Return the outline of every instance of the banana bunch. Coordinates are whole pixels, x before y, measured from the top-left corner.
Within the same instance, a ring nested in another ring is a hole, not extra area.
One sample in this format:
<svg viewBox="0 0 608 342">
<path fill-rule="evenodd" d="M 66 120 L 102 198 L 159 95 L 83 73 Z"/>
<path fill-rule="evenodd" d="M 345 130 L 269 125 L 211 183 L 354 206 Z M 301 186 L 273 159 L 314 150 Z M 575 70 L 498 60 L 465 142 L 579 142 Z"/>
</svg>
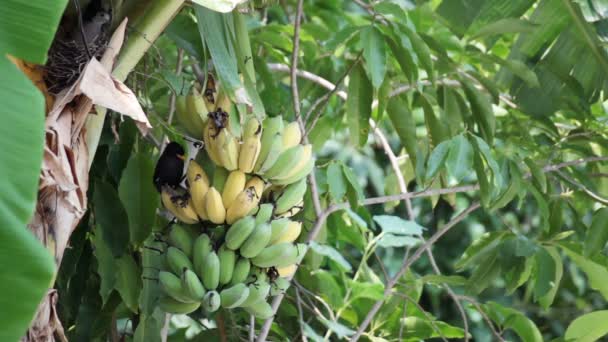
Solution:
<svg viewBox="0 0 608 342">
<path fill-rule="evenodd" d="M 176 117 L 178 122 L 191 137 L 198 139 L 202 139 L 202 134 L 209 111 L 205 100 L 195 87 L 193 87 L 191 93 L 187 95 L 180 95 L 176 97 L 175 110 Z"/>
<path fill-rule="evenodd" d="M 302 231 L 302 223 L 285 218 L 273 219 L 274 205 L 267 203 L 261 205 L 255 216 L 249 215 L 240 218 L 225 231 L 216 228 L 212 234 L 203 233 L 199 234 L 190 227 L 174 225 L 168 234 L 163 268 L 159 273 L 159 281 L 163 294 L 159 301 L 159 305 L 165 312 L 186 314 L 201 308 L 210 314 L 221 308 L 229 309 L 242 308 L 262 320 L 273 316 L 273 311 L 266 299 L 270 296 L 275 296 L 285 292 L 291 283 L 285 278 L 292 276 L 298 263 L 305 254 L 305 245 L 294 243 Z"/>
</svg>

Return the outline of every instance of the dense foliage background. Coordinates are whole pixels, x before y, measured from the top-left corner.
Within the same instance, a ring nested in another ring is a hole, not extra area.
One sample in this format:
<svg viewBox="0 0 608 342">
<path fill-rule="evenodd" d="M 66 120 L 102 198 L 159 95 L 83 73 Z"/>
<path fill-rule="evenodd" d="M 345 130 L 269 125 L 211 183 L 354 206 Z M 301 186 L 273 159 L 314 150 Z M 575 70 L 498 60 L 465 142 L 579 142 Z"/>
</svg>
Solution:
<svg viewBox="0 0 608 342">
<path fill-rule="evenodd" d="M 55 278 L 58 316 L 70 341 L 133 340 L 141 341 L 172 340 L 247 340 L 256 336 L 273 340 L 451 340 L 594 341 L 607 333 L 608 263 L 604 248 L 608 239 L 608 184 L 605 93 L 608 71 L 606 5 L 603 1 L 546 0 L 342 1 L 251 1 L 224 15 L 199 6 L 205 1 L 186 2 L 124 82 L 135 92 L 154 129 L 143 138 L 131 120 L 114 113 L 107 115 L 90 172 L 89 210 L 73 234 Z M 152 186 L 152 172 L 163 137 L 188 143 L 188 130 L 174 113 L 175 96 L 185 95 L 204 82 L 209 70 L 237 102 L 245 90 L 252 106 L 238 105 L 241 117 L 252 113 L 302 120 L 318 161 L 301 216 L 306 226 L 301 241 L 312 240 L 308 254 L 297 273 L 273 320 L 256 323 L 252 334 L 249 316 L 242 312 L 223 311 L 208 317 L 168 316 L 156 307 L 159 257 L 153 232 L 161 232 L 167 221 L 158 213 L 159 199 Z M 167 1 L 156 0 L 148 4 L 114 3 L 113 28 L 129 12 L 128 40 L 137 40 L 139 31 L 155 23 L 153 7 Z M 19 190 L 29 194 L 19 209 L 11 208 L 3 197 L 0 207 L 4 225 L 21 230 L 34 203 L 33 189 Z M 17 143 L 7 148 L 9 139 L 0 134 L 2 164 L 21 156 Z M 11 121 L 6 133 L 25 126 L 24 137 L 43 136 L 29 130 L 40 123 Z M 0 253 L 2 269 L 13 269 L 16 252 Z M 0 50 L 33 62 L 43 61 L 4 47 L 0 35 Z M 15 287 L 10 276 L 6 276 L 0 291 Z M 3 183 L 22 181 L 3 171 Z M 42 276 L 36 284 L 46 287 L 49 280 Z M 16 242 L 2 238 L 0 243 L 6 247 Z M 248 35 L 239 30 L 239 23 L 245 23 Z M 34 183 L 38 174 L 34 174 L 23 183 Z M 254 56 L 243 53 L 249 43 Z M 2 88 L 2 101 L 11 96 Z M 38 289 L 26 298 L 37 298 Z M 40 254 L 42 246 L 30 248 Z"/>
</svg>

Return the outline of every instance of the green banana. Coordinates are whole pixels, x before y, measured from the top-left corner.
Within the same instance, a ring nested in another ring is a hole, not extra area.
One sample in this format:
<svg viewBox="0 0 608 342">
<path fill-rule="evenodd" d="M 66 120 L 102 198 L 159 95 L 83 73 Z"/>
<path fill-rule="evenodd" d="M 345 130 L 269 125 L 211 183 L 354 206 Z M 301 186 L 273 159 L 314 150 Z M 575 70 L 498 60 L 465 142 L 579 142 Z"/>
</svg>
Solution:
<svg viewBox="0 0 608 342">
<path fill-rule="evenodd" d="M 236 261 L 236 255 L 234 251 L 226 247 L 226 245 L 222 245 L 218 251 L 218 256 L 220 264 L 219 283 L 223 285 L 227 284 L 231 281 Z"/>
<path fill-rule="evenodd" d="M 179 249 L 171 246 L 167 249 L 166 256 L 167 263 L 172 272 L 176 275 L 180 276 L 184 269 L 193 269 L 193 266 L 187 255 Z"/>
<path fill-rule="evenodd" d="M 249 295 L 249 288 L 244 283 L 240 283 L 228 288 L 224 289 L 220 292 L 221 302 L 221 306 L 225 308 L 233 308 L 237 307 L 243 303 L 247 299 Z"/>
<path fill-rule="evenodd" d="M 290 221 L 287 225 L 286 229 L 284 229 L 278 237 L 273 241 L 271 239 L 271 244 L 276 244 L 285 242 L 290 243 L 294 242 L 299 236 L 301 232 L 302 227 L 302 223 L 297 221 Z"/>
<path fill-rule="evenodd" d="M 205 295 L 202 301 L 202 305 L 204 309 L 208 312 L 213 312 L 217 311 L 220 307 L 221 303 L 221 298 L 220 294 L 216 291 L 210 291 L 205 294 Z"/>
<path fill-rule="evenodd" d="M 257 224 L 266 223 L 271 219 L 274 209 L 274 205 L 271 203 L 265 203 L 260 205 L 257 212 L 255 216 L 255 222 L 257 226 Z"/>
<path fill-rule="evenodd" d="M 251 265 L 250 260 L 246 258 L 239 258 L 236 263 L 234 269 L 230 283 L 230 285 L 234 285 L 240 283 L 242 283 L 246 281 L 250 271 Z"/>
<path fill-rule="evenodd" d="M 167 313 L 180 314 L 187 314 L 192 312 L 196 310 L 200 307 L 201 303 L 200 302 L 190 303 L 184 303 L 176 300 L 170 297 L 164 296 L 159 300 L 159 305 L 160 309 Z"/>
<path fill-rule="evenodd" d="M 300 143 L 302 139 L 302 132 L 299 125 L 298 121 L 293 121 L 285 126 L 282 132 L 283 138 L 283 145 L 285 149 L 292 147 Z"/>
<path fill-rule="evenodd" d="M 314 168 L 315 164 L 315 159 L 309 159 L 304 167 L 295 173 L 291 175 L 281 179 L 273 179 L 271 184 L 278 185 L 286 185 L 294 183 L 304 178 L 310 174 Z"/>
<path fill-rule="evenodd" d="M 271 226 L 266 223 L 256 226 L 251 234 L 242 245 L 239 250 L 242 256 L 248 258 L 252 258 L 261 252 L 268 243 L 270 239 L 271 231 Z"/>
<path fill-rule="evenodd" d="M 164 271 L 160 271 L 158 275 L 160 285 L 164 293 L 174 299 L 180 302 L 186 303 L 197 302 L 194 300 L 189 296 L 186 293 L 179 278 L 170 272 Z"/>
<path fill-rule="evenodd" d="M 259 171 L 268 156 L 271 149 L 271 146 L 276 135 L 281 133 L 283 129 L 283 121 L 281 116 L 276 116 L 274 117 L 268 117 L 264 120 L 263 125 L 263 129 L 261 141 L 261 146 L 259 155 L 254 168 L 254 171 Z"/>
<path fill-rule="evenodd" d="M 199 278 L 202 278 L 203 270 L 203 262 L 206 256 L 211 252 L 212 248 L 211 240 L 207 234 L 200 234 L 196 239 L 193 246 L 193 264 L 195 273 L 197 274 Z"/>
<path fill-rule="evenodd" d="M 251 305 L 246 307 L 245 310 L 254 316 L 258 319 L 266 320 L 267 319 L 271 318 L 274 314 L 271 305 L 264 300 L 255 303 Z"/>
<path fill-rule="evenodd" d="M 279 196 L 276 202 L 275 213 L 279 215 L 290 210 L 294 206 L 303 200 L 304 195 L 306 191 L 307 187 L 306 179 L 302 179 L 296 183 L 291 184 L 287 186 Z"/>
<path fill-rule="evenodd" d="M 270 285 L 267 280 L 258 280 L 257 282 L 248 285 L 249 290 L 249 294 L 246 300 L 241 303 L 239 307 L 249 307 L 253 304 L 260 301 L 264 301 L 268 295 L 270 290 Z"/>
<path fill-rule="evenodd" d="M 203 262 L 202 273 L 202 280 L 205 288 L 209 290 L 215 290 L 218 286 L 219 282 L 220 268 L 220 262 L 217 254 L 212 250 L 205 258 Z"/>
<path fill-rule="evenodd" d="M 297 262 L 298 252 L 296 245 L 291 243 L 280 243 L 265 248 L 255 257 L 251 259 L 251 263 L 256 266 L 261 268 L 276 267 L 276 266 L 281 267 Z"/>
<path fill-rule="evenodd" d="M 291 221 L 290 219 L 286 218 L 280 218 L 271 221 L 271 235 L 269 243 L 271 245 L 275 244 L 283 235 L 288 228 Z"/>
<path fill-rule="evenodd" d="M 255 228 L 256 224 L 256 219 L 252 216 L 245 216 L 234 223 L 228 230 L 226 234 L 225 242 L 227 247 L 231 249 L 236 250 L 240 248 L 245 241 Z"/>
<path fill-rule="evenodd" d="M 191 270 L 187 270 L 182 274 L 181 283 L 182 281 L 182 286 L 186 294 L 197 301 L 201 301 L 206 292 L 204 287 L 197 275 Z"/>
<path fill-rule="evenodd" d="M 261 165 L 257 171 L 257 173 L 262 174 L 266 172 L 275 165 L 283 150 L 283 144 L 282 137 L 281 133 L 276 133 L 273 138 L 268 149 L 268 152 L 263 163 Z M 260 156 L 257 157 L 260 159 Z"/>
<path fill-rule="evenodd" d="M 168 240 L 169 244 L 179 249 L 183 252 L 189 257 L 193 256 L 192 255 L 193 240 L 191 234 L 183 227 L 179 225 L 173 225 L 169 234 Z"/>
<path fill-rule="evenodd" d="M 263 174 L 265 178 L 270 179 L 276 178 L 289 173 L 298 163 L 302 158 L 304 151 L 304 147 L 301 145 L 296 145 L 282 152 L 279 156 L 275 163 L 267 170 Z"/>
<path fill-rule="evenodd" d="M 290 283 L 287 279 L 280 277 L 271 282 L 270 295 L 271 296 L 275 296 L 286 293 L 291 284 Z"/>
</svg>

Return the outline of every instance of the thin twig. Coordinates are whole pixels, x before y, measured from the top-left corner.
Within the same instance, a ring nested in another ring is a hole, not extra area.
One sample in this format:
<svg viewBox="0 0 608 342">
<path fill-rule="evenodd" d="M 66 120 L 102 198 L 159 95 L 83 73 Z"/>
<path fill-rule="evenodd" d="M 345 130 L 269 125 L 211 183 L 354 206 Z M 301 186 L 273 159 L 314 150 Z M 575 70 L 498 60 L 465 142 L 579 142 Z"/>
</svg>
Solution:
<svg viewBox="0 0 608 342">
<path fill-rule="evenodd" d="M 303 324 L 304 324 L 303 318 L 303 314 L 301 300 L 299 292 L 299 291 L 296 287 L 295 291 L 296 295 L 296 301 L 298 312 L 298 316 L 300 331 L 301 337 L 302 335 L 302 341 L 305 342 L 308 340 L 304 334 Z"/>
<path fill-rule="evenodd" d="M 505 341 L 498 331 L 495 329 L 494 325 L 490 319 L 481 307 L 479 303 L 474 299 L 470 297 L 462 295 L 457 295 L 458 298 L 469 302 L 474 306 L 481 315 L 488 325 L 493 333 L 499 341 L 503 342 Z"/>
<path fill-rule="evenodd" d="M 608 199 L 602 197 L 586 187 L 586 186 L 570 177 L 561 171 L 557 169 L 556 173 L 567 182 L 571 184 L 579 189 L 592 199 L 602 204 L 607 205 L 608 205 Z"/>
<path fill-rule="evenodd" d="M 249 334 L 249 340 L 250 342 L 254 342 L 255 340 L 255 319 L 254 315 L 250 315 L 250 319 Z"/>
</svg>

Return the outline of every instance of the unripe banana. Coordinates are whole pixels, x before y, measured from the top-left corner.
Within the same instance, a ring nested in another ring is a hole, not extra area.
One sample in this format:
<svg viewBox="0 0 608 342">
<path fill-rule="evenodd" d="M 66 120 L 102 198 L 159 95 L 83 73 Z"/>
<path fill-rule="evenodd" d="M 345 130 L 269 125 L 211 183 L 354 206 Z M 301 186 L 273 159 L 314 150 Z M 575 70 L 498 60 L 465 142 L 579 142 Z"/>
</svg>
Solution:
<svg viewBox="0 0 608 342">
<path fill-rule="evenodd" d="M 201 301 L 205 293 L 205 289 L 203 285 L 198 277 L 193 271 L 189 270 L 185 270 L 181 278 L 182 286 L 186 294 L 191 298 L 197 301 Z"/>
<path fill-rule="evenodd" d="M 198 302 L 187 295 L 183 287 L 179 277 L 170 272 L 164 271 L 160 271 L 158 274 L 160 286 L 165 294 L 176 300 L 185 303 Z"/>
<path fill-rule="evenodd" d="M 214 290 L 218 287 L 219 283 L 220 267 L 220 262 L 217 254 L 212 250 L 205 258 L 203 262 L 202 273 L 202 280 L 205 288 L 209 290 Z"/>
<path fill-rule="evenodd" d="M 188 257 L 192 257 L 193 241 L 191 234 L 184 227 L 177 225 L 173 225 L 169 234 L 168 241 L 170 245 L 175 247 L 179 249 L 185 253 Z"/>
<path fill-rule="evenodd" d="M 187 215 L 182 208 L 178 206 L 177 201 L 178 196 L 174 196 L 170 193 L 163 187 L 161 194 L 161 200 L 165 208 L 171 212 L 178 220 L 186 224 L 193 224 L 198 222 L 198 218 L 195 219 Z"/>
<path fill-rule="evenodd" d="M 207 256 L 212 250 L 212 246 L 210 238 L 207 234 L 200 234 L 195 241 L 193 247 L 193 262 L 194 270 L 201 280 L 202 278 L 204 267 L 204 261 Z"/>
<path fill-rule="evenodd" d="M 238 169 L 239 149 L 239 144 L 237 140 L 227 128 L 223 128 L 220 132 L 217 138 L 218 156 L 221 160 L 222 164 L 227 170 L 232 171 Z"/>
<path fill-rule="evenodd" d="M 207 108 L 205 100 L 203 96 L 196 88 L 192 88 L 192 92 L 187 98 L 187 107 L 191 114 L 195 114 L 200 119 L 201 123 L 198 128 L 200 128 L 199 133 L 203 131 L 202 129 L 205 121 L 207 120 L 207 116 L 209 111 Z"/>
<path fill-rule="evenodd" d="M 278 273 L 279 273 L 280 277 L 287 278 L 292 277 L 295 273 L 297 270 L 297 266 L 296 264 L 292 264 L 284 267 L 278 267 L 276 268 Z"/>
<path fill-rule="evenodd" d="M 221 298 L 221 306 L 224 308 L 235 308 L 242 304 L 246 300 L 249 295 L 249 288 L 243 283 L 239 283 L 229 288 L 223 289 L 220 294 Z"/>
<path fill-rule="evenodd" d="M 301 232 L 302 226 L 302 222 L 293 221 L 289 221 L 285 230 L 283 230 L 281 234 L 275 241 L 270 243 L 276 244 L 281 243 L 291 243 L 295 241 L 299 236 Z"/>
<path fill-rule="evenodd" d="M 298 258 L 298 250 L 295 244 L 289 243 L 281 243 L 264 248 L 256 257 L 251 258 L 251 263 L 256 266 L 261 268 L 276 267 L 283 267 L 295 263 Z"/>
<path fill-rule="evenodd" d="M 300 212 L 303 208 L 303 200 L 302 200 L 290 209 L 287 211 L 276 215 L 277 218 L 290 218 L 294 216 Z"/>
<path fill-rule="evenodd" d="M 313 170 L 315 165 L 315 161 L 314 159 L 310 159 L 304 167 L 298 172 L 289 177 L 284 178 L 280 179 L 274 179 L 273 178 L 272 183 L 278 185 L 286 185 L 294 183 L 309 175 Z"/>
<path fill-rule="evenodd" d="M 282 132 L 283 142 L 283 149 L 287 149 L 294 146 L 299 145 L 302 138 L 302 133 L 299 125 L 297 120 L 286 125 Z"/>
<path fill-rule="evenodd" d="M 252 216 L 247 216 L 240 219 L 233 224 L 228 230 L 226 234 L 225 241 L 226 246 L 231 249 L 236 250 L 240 248 L 243 243 L 247 238 L 253 231 L 256 225 L 256 219 Z"/>
<path fill-rule="evenodd" d="M 213 120 L 207 120 L 204 128 L 203 135 L 203 140 L 205 144 L 205 149 L 210 159 L 217 165 L 222 165 L 221 161 L 218 154 L 216 131 L 216 127 Z"/>
<path fill-rule="evenodd" d="M 213 176 L 213 180 L 212 185 L 218 192 L 222 193 L 225 187 L 229 173 L 229 171 L 222 167 L 216 165 Z"/>
<path fill-rule="evenodd" d="M 301 145 L 297 145 L 283 151 L 278 158 L 274 164 L 269 169 L 264 172 L 264 178 L 271 179 L 275 178 L 280 177 L 290 172 L 298 163 L 302 159 L 302 155 L 304 152 L 304 147 Z"/>
<path fill-rule="evenodd" d="M 276 177 L 273 178 L 273 185 L 275 180 L 282 180 L 286 179 L 291 178 L 295 175 L 300 173 L 301 170 L 306 168 L 307 165 L 312 158 L 312 144 L 308 144 L 302 146 L 302 152 L 300 158 L 294 166 L 284 174 L 280 174 Z"/>
<path fill-rule="evenodd" d="M 276 133 L 270 142 L 270 146 L 268 147 L 268 151 L 266 155 L 263 163 L 261 163 L 260 167 L 256 170 L 258 174 L 265 174 L 269 169 L 275 165 L 278 159 L 283 151 L 283 142 L 281 133 Z M 262 158 L 259 155 L 258 159 Z"/>
<path fill-rule="evenodd" d="M 178 121 L 188 134 L 197 139 L 202 138 L 204 126 L 204 122 L 202 118 L 193 109 L 192 103 L 193 99 L 193 95 L 189 95 L 185 96 L 178 96 L 176 99 L 176 110 L 175 114 Z"/>
<path fill-rule="evenodd" d="M 192 203 L 196 212 L 199 217 L 206 220 L 208 219 L 204 203 L 205 197 L 210 185 L 209 178 L 201 166 L 195 161 L 191 160 L 188 166 L 187 175 L 189 188 Z"/>
<path fill-rule="evenodd" d="M 272 309 L 271 305 L 264 300 L 258 302 L 246 307 L 245 310 L 254 316 L 255 318 L 265 320 L 270 318 L 273 317 L 274 313 Z"/>
<path fill-rule="evenodd" d="M 246 176 L 244 172 L 240 170 L 237 170 L 230 172 L 227 178 L 222 193 L 222 198 L 223 204 L 225 208 L 229 208 L 232 203 L 237 196 L 245 189 L 246 180 Z"/>
<path fill-rule="evenodd" d="M 270 296 L 276 296 L 281 294 L 285 294 L 291 284 L 290 283 L 287 279 L 279 277 L 272 282 L 271 281 Z"/>
<path fill-rule="evenodd" d="M 218 255 L 220 266 L 219 283 L 223 285 L 227 284 L 231 281 L 236 261 L 236 255 L 234 251 L 228 248 L 223 244 L 218 251 Z"/>
<path fill-rule="evenodd" d="M 249 291 L 249 295 L 245 301 L 240 304 L 240 307 L 249 307 L 256 303 L 261 301 L 265 301 L 269 293 L 270 289 L 270 285 L 267 280 L 260 280 L 248 285 Z"/>
<path fill-rule="evenodd" d="M 205 295 L 202 301 L 202 307 L 209 313 L 217 311 L 220 308 L 221 304 L 221 298 L 220 294 L 216 291 L 210 291 L 205 294 Z"/>
<path fill-rule="evenodd" d="M 287 211 L 297 204 L 302 201 L 307 187 L 306 179 L 302 179 L 296 183 L 291 184 L 287 186 L 279 196 L 276 202 L 275 213 L 279 215 Z"/>
<path fill-rule="evenodd" d="M 174 274 L 179 276 L 183 273 L 184 269 L 193 269 L 193 265 L 187 255 L 179 249 L 171 246 L 167 249 L 166 253 L 166 257 L 167 263 L 170 269 Z"/>
<path fill-rule="evenodd" d="M 220 193 L 212 186 L 207 193 L 205 199 L 205 206 L 207 215 L 210 221 L 216 224 L 220 224 L 224 222 L 226 218 L 226 210 L 224 207 Z"/>
<path fill-rule="evenodd" d="M 255 171 L 259 171 L 262 165 L 265 161 L 271 149 L 272 142 L 274 141 L 275 136 L 279 135 L 280 136 L 284 126 L 283 121 L 281 116 L 277 116 L 273 117 L 268 117 L 264 120 L 263 125 L 263 131 L 261 141 L 261 146 L 259 155 L 254 168 Z M 282 137 L 281 139 L 281 145 L 282 143 Z M 267 166 L 270 167 L 271 165 Z"/>
<path fill-rule="evenodd" d="M 201 304 L 200 302 L 190 303 L 184 303 L 167 296 L 163 296 L 159 301 L 159 305 L 160 309 L 167 313 L 178 314 L 187 314 L 193 312 L 199 308 Z"/>
<path fill-rule="evenodd" d="M 278 241 L 283 235 L 288 228 L 291 221 L 287 218 L 282 218 L 278 219 L 275 219 L 271 221 L 271 235 L 269 243 L 271 245 L 278 243 Z"/>
<path fill-rule="evenodd" d="M 250 260 L 246 258 L 239 258 L 236 263 L 230 284 L 231 285 L 242 283 L 246 281 L 250 271 L 251 265 Z"/>
<path fill-rule="evenodd" d="M 258 210 L 255 216 L 255 223 L 257 224 L 266 223 L 271 219 L 274 209 L 274 205 L 271 203 L 265 203 L 260 205 Z"/>
<path fill-rule="evenodd" d="M 259 254 L 267 245 L 270 239 L 271 231 L 271 226 L 266 223 L 256 226 L 254 230 L 251 234 L 246 240 L 240 248 L 240 254 L 244 257 L 248 258 L 252 258 Z"/>
</svg>

